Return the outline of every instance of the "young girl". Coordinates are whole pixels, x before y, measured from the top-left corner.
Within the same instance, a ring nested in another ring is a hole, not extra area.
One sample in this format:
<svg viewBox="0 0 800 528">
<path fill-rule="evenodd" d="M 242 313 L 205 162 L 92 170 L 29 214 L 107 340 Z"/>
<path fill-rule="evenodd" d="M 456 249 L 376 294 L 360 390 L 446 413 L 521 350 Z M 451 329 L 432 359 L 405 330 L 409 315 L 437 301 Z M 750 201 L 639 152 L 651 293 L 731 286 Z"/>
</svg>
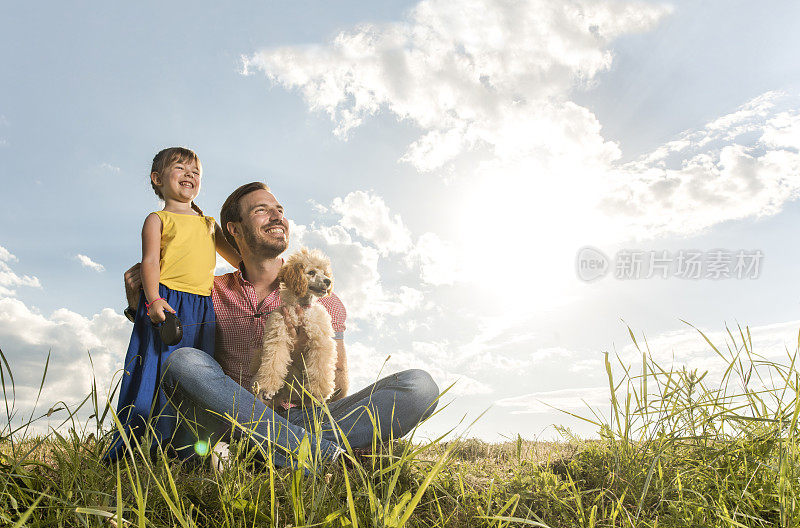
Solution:
<svg viewBox="0 0 800 528">
<path fill-rule="evenodd" d="M 202 168 L 197 155 L 187 148 L 173 147 L 158 152 L 153 161 L 150 177 L 153 190 L 165 204 L 163 210 L 151 213 L 145 220 L 142 232 L 142 257 L 141 272 L 143 289 L 125 362 L 117 413 L 128 437 L 142 437 L 150 424 L 155 432 L 155 440 L 164 444 L 169 442 L 175 432 L 176 414 L 160 385 L 163 363 L 173 350 L 183 347 L 194 347 L 214 356 L 215 317 L 211 297 L 215 264 L 215 251 L 236 267 L 240 260 L 238 253 L 228 244 L 219 226 L 213 218 L 204 215 L 194 202 L 200 190 Z M 164 322 L 166 311 L 175 313 L 183 326 L 183 337 L 177 345 L 169 346 L 162 343 L 156 324 Z M 125 441 L 116 433 L 104 460 L 114 462 L 122 453 Z M 191 453 L 192 449 L 181 449 L 178 454 L 183 458 Z"/>
</svg>

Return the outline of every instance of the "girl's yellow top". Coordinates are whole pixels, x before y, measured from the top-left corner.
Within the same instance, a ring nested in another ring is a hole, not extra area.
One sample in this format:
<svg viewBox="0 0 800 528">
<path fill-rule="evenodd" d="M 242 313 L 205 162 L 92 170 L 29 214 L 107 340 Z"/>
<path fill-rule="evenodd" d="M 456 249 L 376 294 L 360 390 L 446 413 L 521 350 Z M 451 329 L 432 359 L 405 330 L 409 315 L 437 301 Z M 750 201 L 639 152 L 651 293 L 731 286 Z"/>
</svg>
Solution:
<svg viewBox="0 0 800 528">
<path fill-rule="evenodd" d="M 216 257 L 214 234 L 215 222 L 213 217 L 181 214 L 164 211 L 155 211 L 162 222 L 162 228 L 160 252 L 160 283 L 171 289 L 205 296 L 210 295 L 212 290 Z"/>
</svg>

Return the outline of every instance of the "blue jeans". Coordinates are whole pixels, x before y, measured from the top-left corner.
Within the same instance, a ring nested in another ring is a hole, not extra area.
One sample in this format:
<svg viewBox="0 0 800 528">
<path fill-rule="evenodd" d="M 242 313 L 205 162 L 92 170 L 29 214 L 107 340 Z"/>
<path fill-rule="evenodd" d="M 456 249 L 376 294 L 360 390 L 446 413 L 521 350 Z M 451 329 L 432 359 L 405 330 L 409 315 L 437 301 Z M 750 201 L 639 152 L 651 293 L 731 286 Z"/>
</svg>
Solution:
<svg viewBox="0 0 800 528">
<path fill-rule="evenodd" d="M 438 387 L 427 372 L 414 369 L 390 375 L 355 393 L 328 404 L 327 411 L 322 407 L 294 408 L 287 411 L 274 412 L 248 391 L 224 373 L 220 365 L 208 354 L 193 348 L 182 348 L 172 352 L 167 361 L 164 376 L 164 386 L 178 412 L 185 419 L 173 438 L 172 444 L 178 451 L 190 449 L 199 440 L 214 442 L 229 432 L 262 448 L 262 453 L 272 453 L 273 464 L 280 467 L 289 466 L 303 438 L 308 437 L 313 455 L 329 460 L 343 443 L 342 434 L 353 449 L 372 446 L 373 434 L 381 441 L 402 437 L 434 411 L 439 393 Z"/>
</svg>

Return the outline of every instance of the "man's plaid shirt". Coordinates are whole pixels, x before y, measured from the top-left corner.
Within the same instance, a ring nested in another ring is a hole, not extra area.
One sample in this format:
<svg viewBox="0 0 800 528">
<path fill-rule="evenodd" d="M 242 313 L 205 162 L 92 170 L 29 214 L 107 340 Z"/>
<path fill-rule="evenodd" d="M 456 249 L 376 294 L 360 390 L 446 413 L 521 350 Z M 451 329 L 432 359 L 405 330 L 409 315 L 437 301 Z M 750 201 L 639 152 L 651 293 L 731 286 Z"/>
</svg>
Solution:
<svg viewBox="0 0 800 528">
<path fill-rule="evenodd" d="M 278 289 L 271 293 L 258 305 L 255 287 L 241 275 L 241 271 L 237 270 L 235 272 L 215 277 L 212 298 L 217 320 L 216 325 L 215 358 L 226 374 L 248 390 L 251 390 L 252 364 L 254 354 L 261 351 L 266 317 L 281 305 Z M 333 294 L 319 300 L 331 315 L 335 339 L 342 339 L 345 330 L 346 310 L 340 299 Z"/>
</svg>

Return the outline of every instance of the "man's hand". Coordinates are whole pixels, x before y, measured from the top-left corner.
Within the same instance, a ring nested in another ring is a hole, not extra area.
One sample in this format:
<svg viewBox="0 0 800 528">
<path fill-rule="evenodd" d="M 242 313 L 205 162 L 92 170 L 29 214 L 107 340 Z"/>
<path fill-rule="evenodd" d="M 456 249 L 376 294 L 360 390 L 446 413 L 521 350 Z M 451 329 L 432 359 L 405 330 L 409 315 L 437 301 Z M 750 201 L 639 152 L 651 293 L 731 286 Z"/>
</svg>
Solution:
<svg viewBox="0 0 800 528">
<path fill-rule="evenodd" d="M 137 263 L 124 273 L 124 279 L 125 293 L 129 307 L 135 311 L 138 307 L 140 292 L 142 287 L 141 272 L 140 273 L 141 263 Z"/>
<path fill-rule="evenodd" d="M 349 378 L 346 352 L 343 340 L 335 340 L 336 344 L 337 356 L 335 375 L 335 390 L 333 396 L 331 397 L 331 401 L 335 401 L 344 397 L 347 396 L 349 388 Z"/>
</svg>

